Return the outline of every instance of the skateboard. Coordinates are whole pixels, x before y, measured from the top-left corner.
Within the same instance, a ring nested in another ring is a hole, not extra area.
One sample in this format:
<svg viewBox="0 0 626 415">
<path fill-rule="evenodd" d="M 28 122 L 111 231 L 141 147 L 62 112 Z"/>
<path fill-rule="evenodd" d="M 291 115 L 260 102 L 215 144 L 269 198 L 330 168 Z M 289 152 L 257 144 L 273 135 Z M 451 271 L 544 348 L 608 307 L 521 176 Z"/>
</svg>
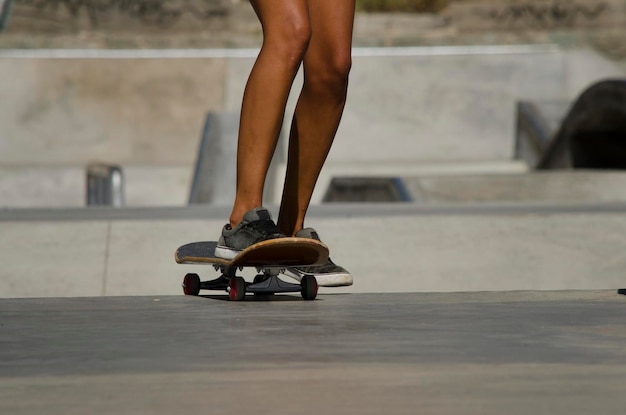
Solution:
<svg viewBox="0 0 626 415">
<path fill-rule="evenodd" d="M 211 265 L 222 274 L 216 279 L 202 282 L 198 274 L 188 273 L 184 278 L 182 286 L 185 295 L 197 296 L 201 290 L 225 290 L 228 294 L 230 300 L 239 301 L 245 299 L 246 293 L 270 296 L 276 293 L 283 293 L 300 292 L 303 299 L 312 301 L 317 297 L 318 285 L 314 276 L 308 274 L 302 278 L 299 284 L 287 283 L 277 276 L 290 266 L 300 266 L 321 264 L 326 262 L 328 258 L 328 248 L 322 242 L 312 239 L 291 237 L 293 238 L 281 238 L 260 242 L 249 247 L 239 253 L 236 257 L 231 260 L 215 257 L 215 250 L 218 244 L 214 241 L 196 242 L 183 245 L 176 250 L 175 257 L 176 262 L 182 264 L 206 264 Z M 258 273 L 254 278 L 254 282 L 249 283 L 235 273 L 245 267 L 255 267 Z"/>
</svg>

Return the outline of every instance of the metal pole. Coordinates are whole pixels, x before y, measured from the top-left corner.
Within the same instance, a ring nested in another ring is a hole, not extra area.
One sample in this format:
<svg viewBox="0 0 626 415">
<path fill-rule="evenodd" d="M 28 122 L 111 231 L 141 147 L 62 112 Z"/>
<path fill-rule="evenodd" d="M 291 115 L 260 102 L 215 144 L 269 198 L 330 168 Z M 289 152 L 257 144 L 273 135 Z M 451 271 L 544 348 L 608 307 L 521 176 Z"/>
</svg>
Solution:
<svg viewBox="0 0 626 415">
<path fill-rule="evenodd" d="M 123 207 L 125 204 L 125 183 L 123 172 L 121 167 L 116 165 L 109 165 L 98 163 L 94 163 L 87 166 L 86 189 L 86 202 L 88 206 L 102 206 Z"/>
</svg>

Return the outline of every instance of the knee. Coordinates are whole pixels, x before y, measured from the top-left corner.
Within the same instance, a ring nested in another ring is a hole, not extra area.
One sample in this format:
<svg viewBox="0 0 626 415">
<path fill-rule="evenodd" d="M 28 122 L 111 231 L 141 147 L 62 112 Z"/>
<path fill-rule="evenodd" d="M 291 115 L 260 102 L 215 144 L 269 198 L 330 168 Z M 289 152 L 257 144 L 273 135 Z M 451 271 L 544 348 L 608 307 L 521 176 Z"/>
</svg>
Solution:
<svg viewBox="0 0 626 415">
<path fill-rule="evenodd" d="M 323 59 L 316 59 L 311 62 L 307 62 L 305 69 L 306 73 L 306 80 L 318 88 L 322 88 L 328 91 L 344 95 L 347 88 L 349 75 L 352 65 L 351 54 L 349 53 L 337 53 Z"/>
<path fill-rule="evenodd" d="M 278 58 L 287 63 L 295 65 L 300 65 L 308 47 L 311 37 L 311 29 L 309 21 L 304 18 L 295 18 L 287 20 L 280 28 L 274 29 L 271 33 L 265 33 L 264 46 L 272 49 L 279 55 Z"/>
<path fill-rule="evenodd" d="M 348 53 L 338 53 L 333 56 L 328 60 L 327 60 L 325 65 L 326 67 L 324 71 L 327 75 L 328 78 L 333 80 L 337 82 L 346 83 L 347 82 L 352 65 L 351 55 L 349 51 Z"/>
</svg>

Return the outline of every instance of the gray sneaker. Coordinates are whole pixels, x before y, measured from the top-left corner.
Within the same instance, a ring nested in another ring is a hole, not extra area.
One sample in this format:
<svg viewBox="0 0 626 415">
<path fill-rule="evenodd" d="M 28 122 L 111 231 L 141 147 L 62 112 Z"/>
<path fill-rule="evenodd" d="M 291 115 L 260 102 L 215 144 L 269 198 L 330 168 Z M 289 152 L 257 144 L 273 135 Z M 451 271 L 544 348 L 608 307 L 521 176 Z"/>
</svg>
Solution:
<svg viewBox="0 0 626 415">
<path fill-rule="evenodd" d="M 299 281 L 306 275 L 311 275 L 315 276 L 319 286 L 332 287 L 345 286 L 349 286 L 353 284 L 353 279 L 351 274 L 344 268 L 337 265 L 329 258 L 325 264 L 312 266 L 290 267 L 285 270 L 284 274 Z M 296 237 L 310 238 L 320 240 L 319 236 L 315 230 L 311 228 L 305 228 L 296 233 Z"/>
<path fill-rule="evenodd" d="M 221 258 L 228 259 L 232 259 L 243 250 L 256 243 L 267 240 L 285 237 L 272 219 L 269 211 L 263 207 L 259 207 L 251 210 L 244 215 L 242 222 L 233 228 L 228 224 L 224 226 L 215 251 L 215 256 Z"/>
</svg>

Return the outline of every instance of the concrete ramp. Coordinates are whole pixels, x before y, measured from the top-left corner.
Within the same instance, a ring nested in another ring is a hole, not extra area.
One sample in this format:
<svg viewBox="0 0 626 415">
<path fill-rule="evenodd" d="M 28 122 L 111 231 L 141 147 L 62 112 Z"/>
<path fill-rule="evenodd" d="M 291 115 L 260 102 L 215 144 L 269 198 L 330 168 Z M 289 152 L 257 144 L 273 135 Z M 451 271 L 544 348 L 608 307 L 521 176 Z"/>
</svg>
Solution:
<svg viewBox="0 0 626 415">
<path fill-rule="evenodd" d="M 229 204 L 234 200 L 236 179 L 237 137 L 238 133 L 239 117 L 234 113 L 227 114 L 209 113 L 206 118 L 200 141 L 189 198 L 189 203 L 200 203 Z"/>
<path fill-rule="evenodd" d="M 515 157 L 524 160 L 531 168 L 542 169 L 626 169 L 626 80 L 620 77 L 595 83 L 588 87 L 570 104 L 563 102 L 522 102 L 518 104 L 517 132 Z"/>
<path fill-rule="evenodd" d="M 191 187 L 189 194 L 189 204 L 195 204 L 232 205 L 235 198 L 238 137 L 240 117 L 238 112 L 210 112 L 207 116 L 200 140 Z M 279 145 L 276 150 L 266 178 L 265 195 L 265 200 L 274 195 L 282 193 L 282 181 L 284 176 L 278 168 L 286 163 L 285 146 Z"/>
<path fill-rule="evenodd" d="M 538 168 L 571 168 L 626 169 L 626 79 L 602 81 L 588 88 L 575 102 L 548 150 L 539 164 Z"/>
</svg>

